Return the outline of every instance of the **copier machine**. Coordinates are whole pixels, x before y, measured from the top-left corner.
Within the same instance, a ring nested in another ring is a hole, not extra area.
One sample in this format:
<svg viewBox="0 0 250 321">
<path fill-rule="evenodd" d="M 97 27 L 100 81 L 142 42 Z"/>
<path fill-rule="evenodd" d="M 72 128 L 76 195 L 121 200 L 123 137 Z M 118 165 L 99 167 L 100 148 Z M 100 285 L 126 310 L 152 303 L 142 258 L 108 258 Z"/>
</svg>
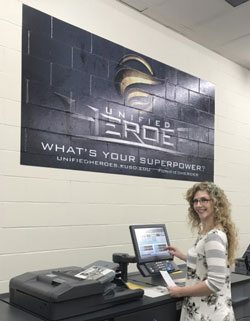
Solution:
<svg viewBox="0 0 250 321">
<path fill-rule="evenodd" d="M 103 309 L 122 303 L 141 298 L 144 294 L 142 289 L 131 290 L 126 286 L 122 279 L 116 277 L 116 271 L 119 266 L 117 263 L 112 263 L 104 261 L 97 261 L 83 268 L 77 267 L 70 267 L 32 272 L 28 272 L 13 278 L 10 281 L 10 303 L 27 310 L 49 320 L 59 320 Z"/>
</svg>

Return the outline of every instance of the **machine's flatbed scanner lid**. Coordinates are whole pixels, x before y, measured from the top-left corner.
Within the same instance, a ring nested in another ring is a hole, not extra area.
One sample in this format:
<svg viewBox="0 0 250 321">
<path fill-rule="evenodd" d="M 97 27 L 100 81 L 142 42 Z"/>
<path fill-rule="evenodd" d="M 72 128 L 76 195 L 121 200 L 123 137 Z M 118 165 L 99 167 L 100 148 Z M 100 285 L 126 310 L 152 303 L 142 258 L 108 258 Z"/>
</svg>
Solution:
<svg viewBox="0 0 250 321">
<path fill-rule="evenodd" d="M 94 295 L 103 293 L 105 289 L 105 285 L 101 283 L 97 280 L 86 280 L 75 277 L 76 274 L 81 273 L 82 269 L 78 267 L 73 266 L 61 269 L 37 271 L 35 272 L 28 272 L 18 277 L 11 279 L 10 284 L 10 288 L 18 288 L 22 289 L 22 291 L 34 296 L 38 296 L 42 300 L 53 302 L 60 302 L 77 298 L 82 297 Z"/>
</svg>

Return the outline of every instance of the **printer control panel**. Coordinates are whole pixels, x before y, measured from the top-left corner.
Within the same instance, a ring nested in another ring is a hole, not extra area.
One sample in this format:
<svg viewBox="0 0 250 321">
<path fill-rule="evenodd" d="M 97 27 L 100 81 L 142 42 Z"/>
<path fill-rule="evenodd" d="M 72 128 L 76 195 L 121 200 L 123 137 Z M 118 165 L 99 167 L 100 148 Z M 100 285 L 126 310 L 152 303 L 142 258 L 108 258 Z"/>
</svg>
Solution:
<svg viewBox="0 0 250 321">
<path fill-rule="evenodd" d="M 168 261 L 157 261 L 155 262 L 151 262 L 145 263 L 146 267 L 150 274 L 159 274 L 160 271 L 165 271 L 172 272 L 176 271 L 176 266 L 174 262 Z"/>
</svg>

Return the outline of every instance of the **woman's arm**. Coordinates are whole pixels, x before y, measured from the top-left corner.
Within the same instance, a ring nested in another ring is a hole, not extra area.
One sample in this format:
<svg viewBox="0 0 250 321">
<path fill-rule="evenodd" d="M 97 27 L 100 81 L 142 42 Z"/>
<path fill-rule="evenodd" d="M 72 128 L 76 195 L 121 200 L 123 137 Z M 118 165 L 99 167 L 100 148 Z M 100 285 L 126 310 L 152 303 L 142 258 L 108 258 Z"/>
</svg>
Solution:
<svg viewBox="0 0 250 321">
<path fill-rule="evenodd" d="M 204 281 L 192 286 L 179 287 L 179 286 L 172 287 L 168 287 L 168 289 L 170 296 L 176 297 L 193 296 L 207 296 L 213 293 L 213 291 L 207 286 L 205 281 Z"/>
</svg>

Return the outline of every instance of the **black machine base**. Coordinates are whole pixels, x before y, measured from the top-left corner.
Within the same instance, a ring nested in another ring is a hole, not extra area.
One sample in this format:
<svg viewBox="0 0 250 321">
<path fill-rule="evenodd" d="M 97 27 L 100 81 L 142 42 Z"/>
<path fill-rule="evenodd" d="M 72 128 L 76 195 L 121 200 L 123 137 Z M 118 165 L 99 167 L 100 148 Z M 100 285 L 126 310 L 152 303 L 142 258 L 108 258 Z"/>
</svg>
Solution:
<svg viewBox="0 0 250 321">
<path fill-rule="evenodd" d="M 111 281 L 105 281 L 105 284 L 100 284 L 99 280 L 88 281 L 76 279 L 73 275 L 80 269 L 76 267 L 57 269 L 57 271 L 50 270 L 27 273 L 13 278 L 10 283 L 10 304 L 19 307 L 35 314 L 48 320 L 60 320 L 87 313 L 104 309 L 123 303 L 138 299 L 143 296 L 144 291 L 140 289 L 134 290 L 130 290 L 121 279 L 114 279 Z M 51 275 L 58 275 L 54 279 L 50 281 Z"/>
</svg>

